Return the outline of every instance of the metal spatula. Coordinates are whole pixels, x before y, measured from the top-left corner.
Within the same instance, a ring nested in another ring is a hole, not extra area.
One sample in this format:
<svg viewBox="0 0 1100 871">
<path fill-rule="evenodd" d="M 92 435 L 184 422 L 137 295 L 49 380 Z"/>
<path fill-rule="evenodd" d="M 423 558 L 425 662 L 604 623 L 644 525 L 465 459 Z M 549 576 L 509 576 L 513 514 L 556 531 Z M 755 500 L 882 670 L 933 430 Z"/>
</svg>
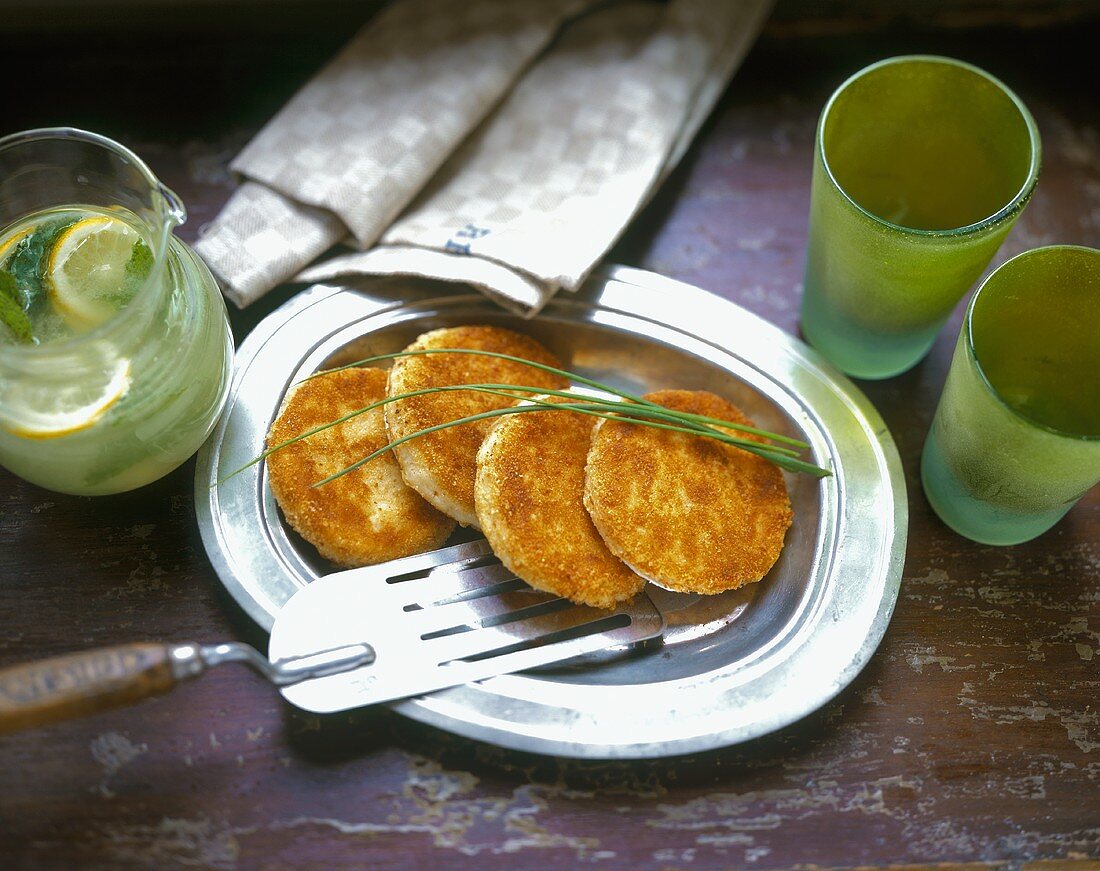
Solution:
<svg viewBox="0 0 1100 871">
<path fill-rule="evenodd" d="M 644 593 L 616 612 L 589 608 L 533 590 L 501 566 L 483 539 L 388 563 L 326 575 L 294 594 L 276 617 L 269 644 L 269 659 L 240 642 L 215 645 L 142 643 L 93 650 L 0 670 L 0 734 L 129 704 L 162 692 L 223 662 L 245 662 L 273 681 L 292 704 L 315 713 L 332 712 L 424 693 L 497 675 L 554 663 L 613 646 L 633 644 L 662 635 L 663 617 Z"/>
</svg>

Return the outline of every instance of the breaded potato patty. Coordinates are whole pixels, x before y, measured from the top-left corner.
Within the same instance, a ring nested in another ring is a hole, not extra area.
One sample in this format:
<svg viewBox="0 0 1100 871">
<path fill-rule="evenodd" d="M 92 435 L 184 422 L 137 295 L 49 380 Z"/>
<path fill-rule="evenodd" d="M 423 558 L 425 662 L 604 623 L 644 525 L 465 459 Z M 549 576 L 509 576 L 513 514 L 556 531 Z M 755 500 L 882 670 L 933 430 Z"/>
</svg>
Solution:
<svg viewBox="0 0 1100 871">
<path fill-rule="evenodd" d="M 510 571 L 534 587 L 592 607 L 609 608 L 638 594 L 646 582 L 610 552 L 583 506 L 585 467 L 595 418 L 577 413 L 552 411 L 528 413 L 500 418 L 478 452 L 475 500 L 478 521 L 493 551 Z M 541 400 L 565 403 L 569 400 L 543 396 Z"/>
<path fill-rule="evenodd" d="M 465 526 L 478 527 L 474 498 L 477 452 L 497 419 L 492 418 L 458 426 L 411 440 L 394 449 L 406 482 L 430 503 Z M 389 373 L 388 394 L 393 396 L 426 388 L 473 383 L 505 383 L 564 390 L 567 380 L 530 366 L 496 358 L 466 354 L 433 354 L 399 358 Z M 391 440 L 446 422 L 514 404 L 529 394 L 517 395 L 515 400 L 472 391 L 453 391 L 396 401 L 384 407 L 387 429 Z M 405 350 L 456 348 L 480 350 L 511 355 L 559 368 L 562 364 L 536 340 L 503 328 L 488 326 L 463 326 L 436 330 L 422 335 Z"/>
<path fill-rule="evenodd" d="M 372 564 L 418 553 L 440 546 L 452 532 L 455 524 L 406 485 L 391 452 L 321 487 L 313 488 L 314 483 L 346 467 L 388 443 L 382 408 L 378 408 L 297 442 L 270 455 L 266 460 L 271 489 L 289 525 L 330 561 L 348 567 Z M 290 390 L 267 436 L 267 446 L 273 446 L 384 398 L 387 379 L 385 370 L 352 367 L 303 382 Z"/>
<path fill-rule="evenodd" d="M 716 440 L 603 419 L 596 425 L 586 467 L 584 503 L 608 548 L 637 573 L 671 590 L 715 595 L 760 580 L 777 560 L 793 515 L 780 468 L 762 458 Z M 736 406 L 706 391 L 664 390 L 648 394 L 643 398 L 669 408 L 716 418 L 743 425 L 753 424 Z M 738 436 L 764 441 L 757 437 L 735 432 Z"/>
</svg>

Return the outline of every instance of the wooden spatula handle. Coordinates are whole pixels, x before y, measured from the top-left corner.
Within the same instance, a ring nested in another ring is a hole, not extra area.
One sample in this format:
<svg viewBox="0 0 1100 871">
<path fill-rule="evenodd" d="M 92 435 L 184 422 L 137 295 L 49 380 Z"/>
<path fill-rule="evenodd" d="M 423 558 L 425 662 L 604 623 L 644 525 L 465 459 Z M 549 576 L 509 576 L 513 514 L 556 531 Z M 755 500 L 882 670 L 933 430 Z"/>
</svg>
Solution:
<svg viewBox="0 0 1100 871">
<path fill-rule="evenodd" d="M 142 699 L 167 692 L 180 680 L 193 674 L 196 670 L 180 667 L 191 662 L 195 645 L 171 645 L 160 643 L 134 643 L 125 645 L 102 648 L 19 665 L 0 670 L 0 734 L 21 730 L 131 704 Z"/>
</svg>

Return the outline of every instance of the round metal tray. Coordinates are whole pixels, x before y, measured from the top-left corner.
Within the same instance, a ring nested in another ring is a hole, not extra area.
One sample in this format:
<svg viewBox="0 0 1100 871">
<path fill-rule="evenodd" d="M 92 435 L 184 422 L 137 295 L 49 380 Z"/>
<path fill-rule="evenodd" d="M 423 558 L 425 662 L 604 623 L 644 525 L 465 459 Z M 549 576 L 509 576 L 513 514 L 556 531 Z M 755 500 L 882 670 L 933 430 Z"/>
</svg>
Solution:
<svg viewBox="0 0 1100 871">
<path fill-rule="evenodd" d="M 738 306 L 690 286 L 633 268 L 609 267 L 593 277 L 578 295 L 559 294 L 533 321 L 511 316 L 478 294 L 458 294 L 412 278 L 379 280 L 352 288 L 315 286 L 266 318 L 241 345 L 230 400 L 218 428 L 199 454 L 195 497 L 203 540 L 215 570 L 232 596 L 266 630 L 281 606 L 298 588 L 333 568 L 282 523 L 260 463 L 214 487 L 218 480 L 261 453 L 266 432 L 288 386 L 321 368 L 401 349 L 423 331 L 451 324 L 494 323 L 530 333 L 556 352 L 569 369 L 638 393 L 665 387 L 712 390 L 729 398 L 765 428 L 808 441 L 816 463 L 833 469 L 833 477 L 786 476 L 795 518 L 779 561 L 763 582 L 716 597 L 691 597 L 655 589 L 653 598 L 668 620 L 663 643 L 628 653 L 614 651 L 531 673 L 503 676 L 395 703 L 395 711 L 450 731 L 515 749 L 574 757 L 603 758 L 658 757 L 715 748 L 763 735 L 807 715 L 837 694 L 866 664 L 885 632 L 898 592 L 905 551 L 907 508 L 903 475 L 894 443 L 878 414 L 857 388 L 803 344 Z"/>
</svg>

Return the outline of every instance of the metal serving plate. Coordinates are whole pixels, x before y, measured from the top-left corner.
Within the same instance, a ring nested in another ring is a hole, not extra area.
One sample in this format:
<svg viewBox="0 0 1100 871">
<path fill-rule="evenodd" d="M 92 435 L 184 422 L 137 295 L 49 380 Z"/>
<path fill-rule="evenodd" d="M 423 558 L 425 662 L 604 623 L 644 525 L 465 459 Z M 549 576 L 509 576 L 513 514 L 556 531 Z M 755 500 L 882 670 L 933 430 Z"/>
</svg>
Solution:
<svg viewBox="0 0 1100 871">
<path fill-rule="evenodd" d="M 195 496 L 203 539 L 216 573 L 241 606 L 266 630 L 293 591 L 333 569 L 281 522 L 261 463 L 214 487 L 215 482 L 257 455 L 287 387 L 321 368 L 400 349 L 426 330 L 449 325 L 492 322 L 532 334 L 557 353 L 568 368 L 637 393 L 664 387 L 711 390 L 729 398 L 764 427 L 809 442 L 815 463 L 832 468 L 832 478 L 787 475 L 795 518 L 779 561 L 763 582 L 715 597 L 686 596 L 649 587 L 668 624 L 663 643 L 634 651 L 614 650 L 536 672 L 503 676 L 394 703 L 397 712 L 456 733 L 516 749 L 573 757 L 606 758 L 660 757 L 708 749 L 757 737 L 804 717 L 836 695 L 868 661 L 884 633 L 898 593 L 906 540 L 907 510 L 902 468 L 891 437 L 873 406 L 853 385 L 802 343 L 738 306 L 685 284 L 632 268 L 608 267 L 576 295 L 561 294 L 530 322 L 510 315 L 477 294 L 458 295 L 435 284 L 409 279 L 374 280 L 357 289 L 316 286 L 267 317 L 241 345 L 230 401 L 218 429 L 199 454 Z"/>
</svg>

